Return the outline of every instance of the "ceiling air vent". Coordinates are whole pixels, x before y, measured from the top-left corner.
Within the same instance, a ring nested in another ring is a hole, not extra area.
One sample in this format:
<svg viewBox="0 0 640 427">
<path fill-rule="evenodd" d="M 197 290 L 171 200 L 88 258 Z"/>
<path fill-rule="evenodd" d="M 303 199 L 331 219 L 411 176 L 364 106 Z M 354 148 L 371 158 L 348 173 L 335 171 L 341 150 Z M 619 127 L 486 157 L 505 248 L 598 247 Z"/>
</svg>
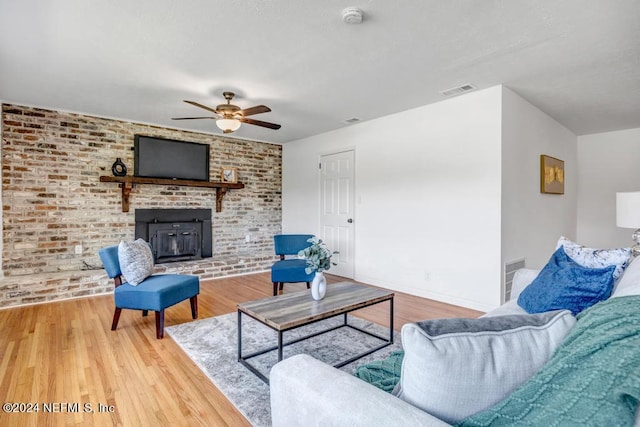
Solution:
<svg viewBox="0 0 640 427">
<path fill-rule="evenodd" d="M 362 120 L 358 118 L 353 117 L 355 118 L 350 118 L 343 121 L 342 123 L 347 124 L 353 124 L 358 122 Z"/>
<path fill-rule="evenodd" d="M 464 85 L 457 87 L 451 88 L 440 92 L 442 95 L 447 96 L 453 96 L 462 94 L 477 89 L 473 84 L 464 84 Z"/>
</svg>

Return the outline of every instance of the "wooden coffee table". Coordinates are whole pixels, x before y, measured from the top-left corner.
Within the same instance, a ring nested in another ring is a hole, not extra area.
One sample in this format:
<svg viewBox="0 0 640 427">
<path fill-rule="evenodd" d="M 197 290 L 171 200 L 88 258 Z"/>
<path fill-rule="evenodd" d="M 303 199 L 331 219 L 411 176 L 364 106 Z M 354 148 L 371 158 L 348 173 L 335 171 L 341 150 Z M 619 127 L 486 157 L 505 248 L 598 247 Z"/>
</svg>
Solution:
<svg viewBox="0 0 640 427">
<path fill-rule="evenodd" d="M 337 329 L 345 327 L 351 328 L 381 340 L 381 344 L 353 357 L 334 365 L 336 369 L 389 345 L 393 342 L 393 305 L 394 293 L 389 291 L 346 282 L 328 285 L 325 298 L 319 301 L 313 300 L 309 290 L 287 294 L 237 304 L 238 322 L 238 361 L 264 381 L 269 384 L 268 378 L 251 365 L 247 360 L 277 349 L 279 362 L 283 359 L 283 348 L 288 345 Z M 352 311 L 380 303 L 389 300 L 389 333 L 387 338 L 362 329 L 348 323 L 347 314 Z M 278 332 L 278 340 L 277 345 L 244 355 L 242 353 L 242 315 L 249 316 Z M 283 338 L 284 332 L 339 315 L 344 315 L 344 320 L 340 325 L 284 343 Z"/>
</svg>

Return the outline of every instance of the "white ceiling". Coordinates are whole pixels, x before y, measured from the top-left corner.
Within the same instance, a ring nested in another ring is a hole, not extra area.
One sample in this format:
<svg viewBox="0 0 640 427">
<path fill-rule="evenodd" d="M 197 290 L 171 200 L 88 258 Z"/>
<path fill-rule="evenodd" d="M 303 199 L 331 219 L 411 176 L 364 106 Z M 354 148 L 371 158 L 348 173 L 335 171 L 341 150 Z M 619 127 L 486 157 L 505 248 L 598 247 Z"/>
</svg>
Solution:
<svg viewBox="0 0 640 427">
<path fill-rule="evenodd" d="M 278 131 L 243 124 L 234 137 L 282 143 L 346 126 L 343 120 L 356 117 L 364 121 L 443 100 L 440 91 L 471 82 L 480 89 L 503 84 L 520 94 L 578 135 L 640 127 L 640 0 L 352 0 L 109 0 L 0 0 L 0 101 L 90 114 L 203 132 L 219 133 L 213 120 L 171 121 L 171 117 L 207 115 L 206 111 L 181 102 L 186 99 L 212 106 L 223 103 L 222 92 L 229 89 L 238 93 L 234 103 L 244 108 L 259 104 L 270 105 L 272 112 L 251 117 L 283 125 Z M 347 25 L 341 21 L 341 11 L 348 6 L 359 6 L 365 13 L 362 25 Z"/>
</svg>

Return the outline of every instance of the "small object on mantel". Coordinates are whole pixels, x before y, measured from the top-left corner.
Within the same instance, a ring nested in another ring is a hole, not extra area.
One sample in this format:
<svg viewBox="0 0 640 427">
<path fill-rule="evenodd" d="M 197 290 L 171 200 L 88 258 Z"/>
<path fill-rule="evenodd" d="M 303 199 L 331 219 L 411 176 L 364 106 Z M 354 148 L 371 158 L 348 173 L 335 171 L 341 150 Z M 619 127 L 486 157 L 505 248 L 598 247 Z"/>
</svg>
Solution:
<svg viewBox="0 0 640 427">
<path fill-rule="evenodd" d="M 118 157 L 114 163 L 112 165 L 112 172 L 114 176 L 126 176 L 127 172 L 127 168 L 126 166 L 120 157 Z"/>
<path fill-rule="evenodd" d="M 119 177 L 117 176 L 100 176 L 100 182 L 118 182 L 122 190 L 122 212 L 129 212 L 129 203 L 131 190 L 135 184 L 170 185 L 213 188 L 216 188 L 216 212 L 222 212 L 222 200 L 228 189 L 243 189 L 245 184 L 239 183 L 215 182 L 177 179 L 153 178 L 126 176 Z"/>
</svg>

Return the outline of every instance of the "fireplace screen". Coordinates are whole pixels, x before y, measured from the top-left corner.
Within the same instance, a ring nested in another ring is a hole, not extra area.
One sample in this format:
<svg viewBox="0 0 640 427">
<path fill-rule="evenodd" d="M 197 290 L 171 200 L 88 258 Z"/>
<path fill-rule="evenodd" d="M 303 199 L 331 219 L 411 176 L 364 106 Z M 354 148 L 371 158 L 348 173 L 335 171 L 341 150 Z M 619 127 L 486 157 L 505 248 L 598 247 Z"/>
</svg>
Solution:
<svg viewBox="0 0 640 427">
<path fill-rule="evenodd" d="M 187 223 L 149 224 L 150 241 L 156 262 L 161 263 L 168 259 L 174 261 L 194 259 L 201 257 L 200 250 L 201 228 L 203 223 Z"/>
<path fill-rule="evenodd" d="M 151 244 L 155 262 L 160 263 L 193 260 L 212 256 L 211 209 L 137 209 L 135 213 L 136 225 L 136 238 L 142 238 Z"/>
</svg>

